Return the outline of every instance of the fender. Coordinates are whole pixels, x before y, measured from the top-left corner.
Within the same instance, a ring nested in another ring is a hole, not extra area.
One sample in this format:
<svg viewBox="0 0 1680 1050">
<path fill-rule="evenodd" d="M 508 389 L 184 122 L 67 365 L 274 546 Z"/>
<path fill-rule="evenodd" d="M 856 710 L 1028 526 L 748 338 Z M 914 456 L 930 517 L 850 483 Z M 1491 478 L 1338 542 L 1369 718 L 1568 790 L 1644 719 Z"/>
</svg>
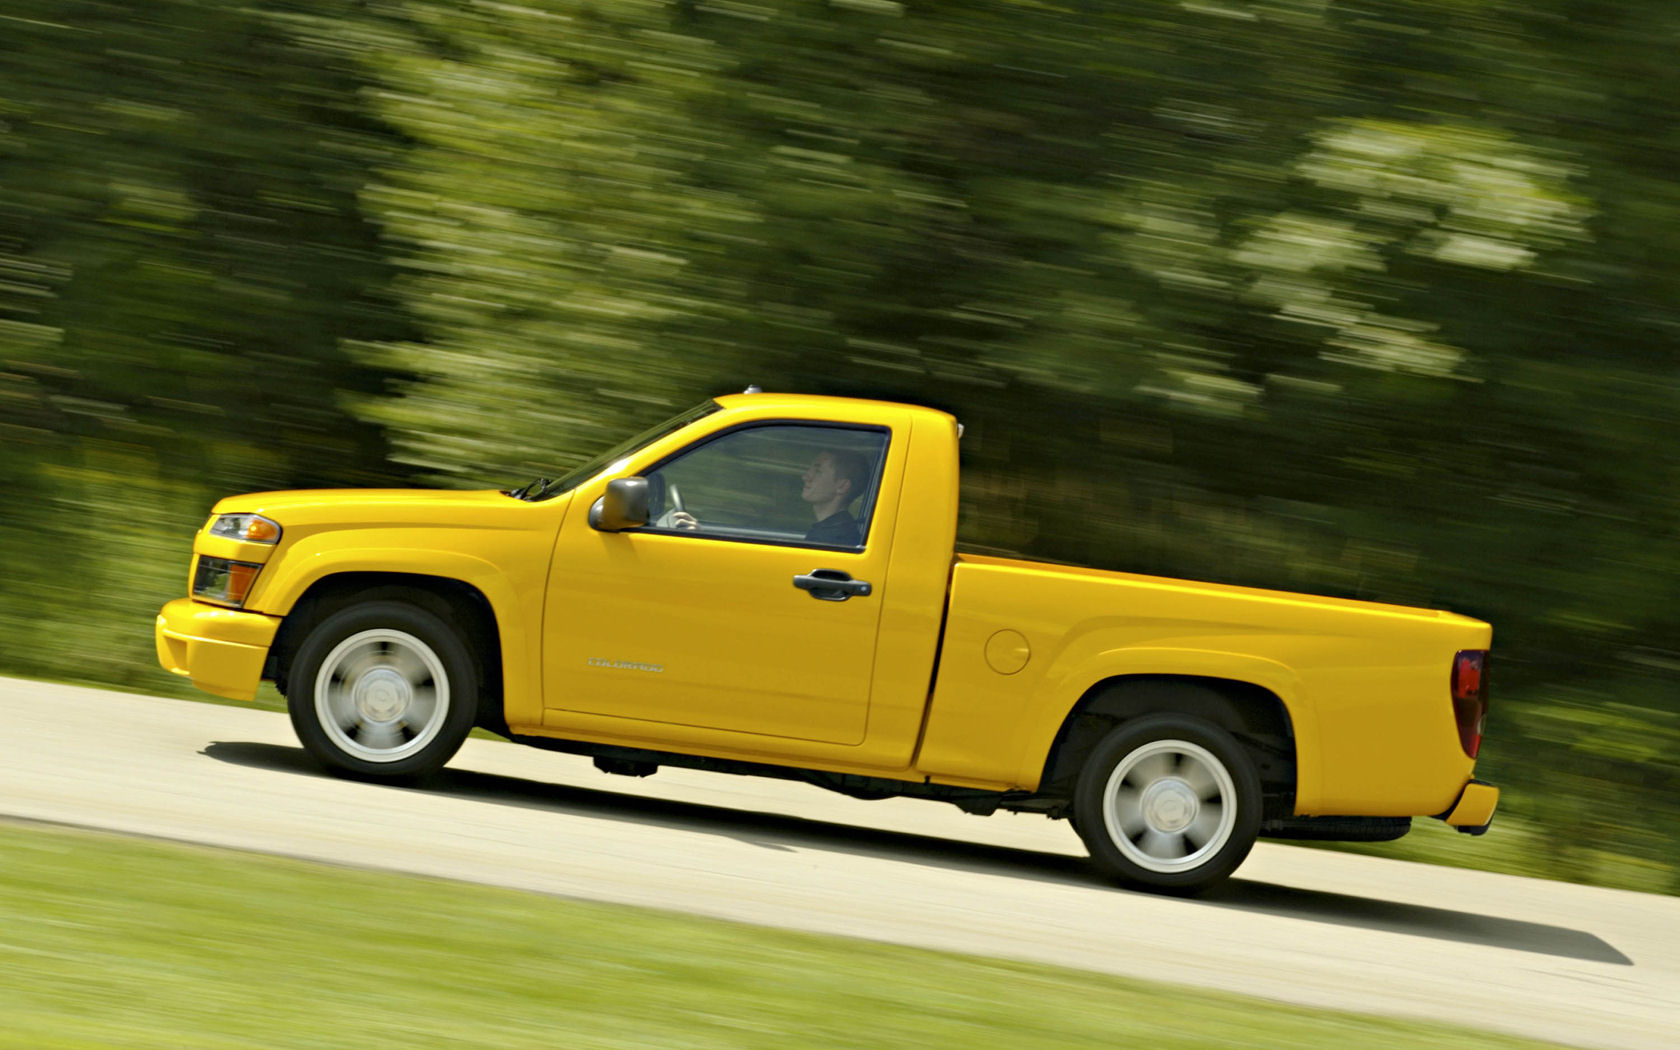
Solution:
<svg viewBox="0 0 1680 1050">
<path fill-rule="evenodd" d="M 1280 698 L 1293 727 L 1297 757 L 1297 799 L 1316 800 L 1320 789 L 1319 736 L 1313 710 L 1304 698 L 1299 675 L 1287 665 L 1264 657 L 1209 648 L 1175 647 L 1131 647 L 1100 649 L 1077 643 L 1064 651 L 1042 680 L 1022 718 L 1021 751 L 1017 777 L 1020 784 L 1036 786 L 1058 732 L 1074 707 L 1095 687 L 1112 678 L 1137 675 L 1191 676 L 1232 680 L 1262 687 Z"/>
<path fill-rule="evenodd" d="M 500 639 L 504 708 L 509 724 L 541 722 L 541 699 L 533 684 L 540 681 L 539 647 L 533 644 L 523 625 L 541 622 L 541 583 L 537 581 L 534 591 L 521 597 L 520 589 L 494 563 L 464 552 L 424 547 L 341 547 L 344 532 L 326 532 L 304 539 L 269 566 L 276 574 L 260 582 L 262 593 L 252 596 L 264 611 L 286 616 L 309 588 L 327 577 L 342 573 L 389 572 L 456 580 L 473 586 L 483 594 L 494 612 Z"/>
</svg>

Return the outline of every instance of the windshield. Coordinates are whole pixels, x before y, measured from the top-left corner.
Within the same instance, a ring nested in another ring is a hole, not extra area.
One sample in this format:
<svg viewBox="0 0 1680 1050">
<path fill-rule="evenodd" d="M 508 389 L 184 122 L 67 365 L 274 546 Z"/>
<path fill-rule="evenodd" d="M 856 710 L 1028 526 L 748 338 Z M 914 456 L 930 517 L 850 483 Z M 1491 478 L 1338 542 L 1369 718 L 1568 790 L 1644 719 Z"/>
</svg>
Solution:
<svg viewBox="0 0 1680 1050">
<path fill-rule="evenodd" d="M 536 498 L 547 498 L 566 492 L 599 473 L 614 462 L 659 439 L 721 408 L 715 401 L 707 400 L 668 420 L 635 436 L 586 462 L 556 481 L 549 483 Z"/>
</svg>

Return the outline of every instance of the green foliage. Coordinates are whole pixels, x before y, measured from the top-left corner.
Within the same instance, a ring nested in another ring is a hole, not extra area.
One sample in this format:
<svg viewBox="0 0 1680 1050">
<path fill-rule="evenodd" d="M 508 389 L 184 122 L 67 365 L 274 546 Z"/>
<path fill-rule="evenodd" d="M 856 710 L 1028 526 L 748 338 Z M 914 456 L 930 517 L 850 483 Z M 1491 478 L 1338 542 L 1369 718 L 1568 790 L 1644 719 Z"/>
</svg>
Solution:
<svg viewBox="0 0 1680 1050">
<path fill-rule="evenodd" d="M 746 385 L 900 398 L 952 408 L 965 422 L 964 542 L 1094 565 L 1457 608 L 1497 624 L 1497 688 L 1486 762 L 1524 818 L 1559 829 L 1534 841 L 1536 870 L 1607 881 L 1606 857 L 1629 857 L 1680 886 L 1670 749 L 1615 744 L 1672 739 L 1676 692 L 1680 295 L 1680 133 L 1667 118 L 1680 16 L 1672 5 L 1500 0 L 1246 0 L 1178 4 L 1008 0 L 550 0 L 522 5 L 415 0 L 265 0 L 254 5 L 18 0 L 0 20 L 0 408 L 0 480 L 14 497 L 0 516 L 0 632 L 7 669 L 135 682 L 147 672 L 144 608 L 173 593 L 180 560 L 152 571 L 216 495 L 259 487 L 425 480 L 505 485 L 556 472 L 704 395 Z M 64 629 L 71 622 L 129 631 L 122 647 L 90 663 Z M 130 523 L 111 544 L 83 542 L 89 514 Z M 67 578 L 115 596 L 104 611 L 77 610 Z"/>
</svg>

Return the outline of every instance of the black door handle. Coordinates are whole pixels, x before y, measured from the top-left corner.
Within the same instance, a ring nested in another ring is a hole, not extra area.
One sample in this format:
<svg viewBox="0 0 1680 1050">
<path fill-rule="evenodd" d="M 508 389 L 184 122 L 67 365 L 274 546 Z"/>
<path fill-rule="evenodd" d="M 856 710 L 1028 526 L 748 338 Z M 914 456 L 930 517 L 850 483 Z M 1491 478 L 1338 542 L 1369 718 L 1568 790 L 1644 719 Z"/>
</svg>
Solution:
<svg viewBox="0 0 1680 1050">
<path fill-rule="evenodd" d="M 808 574 L 797 575 L 792 579 L 795 587 L 810 592 L 815 599 L 829 601 L 847 601 L 852 595 L 867 596 L 872 593 L 872 586 L 868 581 L 855 580 L 846 572 L 829 569 L 817 569 Z"/>
</svg>

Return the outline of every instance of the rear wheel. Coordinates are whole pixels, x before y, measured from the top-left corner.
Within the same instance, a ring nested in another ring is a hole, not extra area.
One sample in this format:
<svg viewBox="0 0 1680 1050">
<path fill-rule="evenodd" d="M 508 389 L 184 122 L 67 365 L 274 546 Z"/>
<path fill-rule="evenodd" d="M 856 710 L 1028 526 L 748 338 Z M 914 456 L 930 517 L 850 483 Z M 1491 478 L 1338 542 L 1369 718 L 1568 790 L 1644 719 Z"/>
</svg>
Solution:
<svg viewBox="0 0 1680 1050">
<path fill-rule="evenodd" d="M 455 627 L 432 613 L 401 601 L 374 601 L 351 606 L 327 617 L 310 631 L 299 648 L 292 669 L 288 711 L 300 741 L 315 758 L 332 771 L 370 779 L 410 778 L 436 772 L 454 755 L 474 724 L 477 704 L 477 674 L 471 654 Z"/>
<path fill-rule="evenodd" d="M 1228 877 L 1247 856 L 1259 832 L 1262 792 L 1255 766 L 1241 745 L 1225 729 L 1193 717 L 1157 713 L 1124 722 L 1098 743 L 1081 771 L 1074 793 L 1073 823 L 1098 866 L 1128 885 L 1171 893 L 1196 893 Z"/>
</svg>

